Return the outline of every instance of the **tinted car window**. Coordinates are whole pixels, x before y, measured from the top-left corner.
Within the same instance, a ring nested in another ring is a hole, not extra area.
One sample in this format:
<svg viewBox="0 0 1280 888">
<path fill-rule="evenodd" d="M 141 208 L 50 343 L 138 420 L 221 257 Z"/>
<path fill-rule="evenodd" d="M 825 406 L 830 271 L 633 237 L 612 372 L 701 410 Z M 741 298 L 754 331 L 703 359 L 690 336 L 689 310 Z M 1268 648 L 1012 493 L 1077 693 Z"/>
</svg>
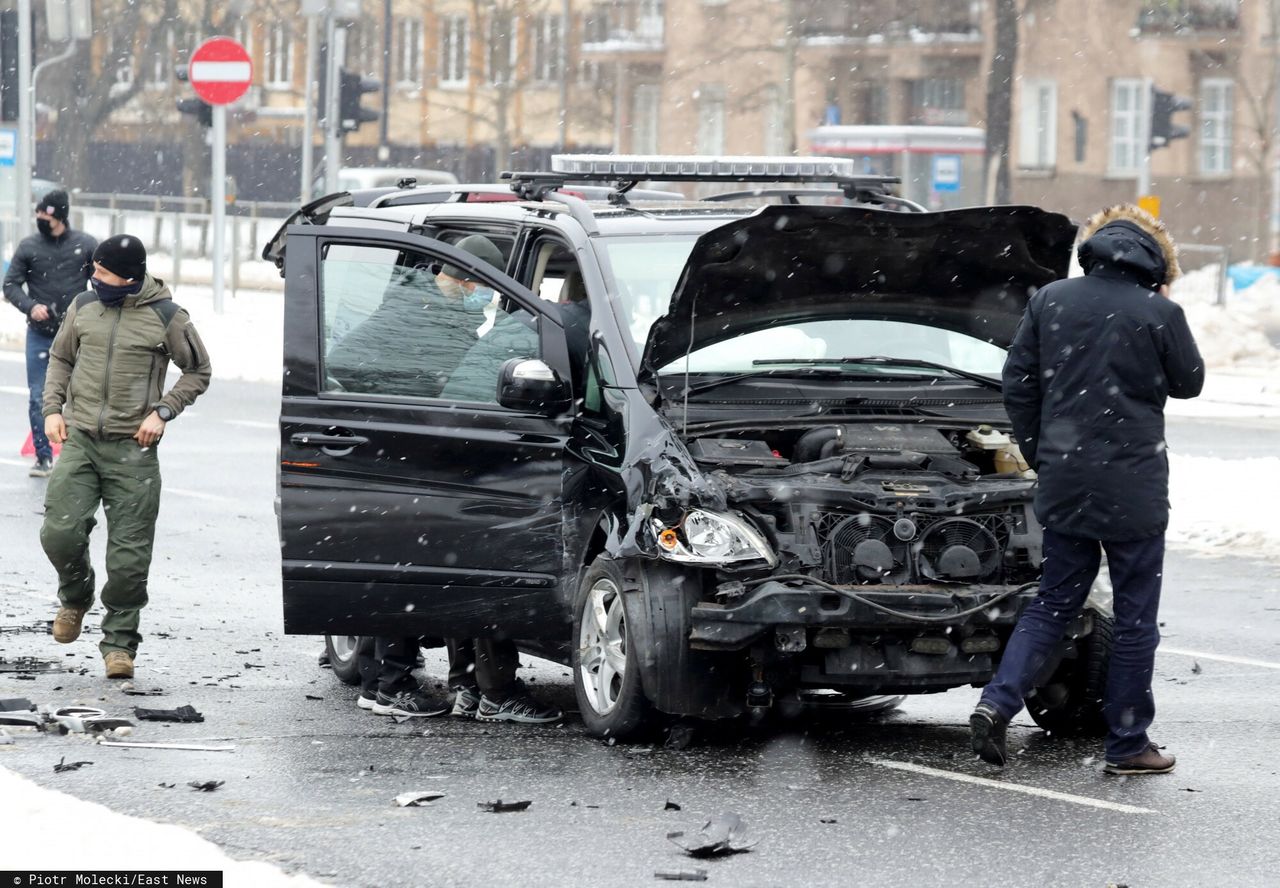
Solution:
<svg viewBox="0 0 1280 888">
<path fill-rule="evenodd" d="M 478 298 L 464 299 L 436 279 L 441 267 L 430 257 L 394 248 L 330 244 L 325 247 L 321 270 L 322 332 L 326 391 L 437 398 L 484 331 L 495 324 L 494 293 L 481 290 Z"/>
</svg>

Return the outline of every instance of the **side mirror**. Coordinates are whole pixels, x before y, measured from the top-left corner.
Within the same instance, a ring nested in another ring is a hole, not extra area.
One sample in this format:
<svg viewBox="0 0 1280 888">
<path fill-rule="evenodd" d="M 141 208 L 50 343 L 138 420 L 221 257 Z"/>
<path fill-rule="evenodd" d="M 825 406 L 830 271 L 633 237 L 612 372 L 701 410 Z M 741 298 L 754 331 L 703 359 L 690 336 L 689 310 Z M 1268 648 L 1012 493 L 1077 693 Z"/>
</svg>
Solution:
<svg viewBox="0 0 1280 888">
<path fill-rule="evenodd" d="M 501 406 L 521 411 L 553 415 L 563 412 L 570 406 L 570 399 L 566 384 L 558 376 L 555 371 L 541 360 L 526 358 L 512 358 L 502 364 L 497 385 L 497 400 Z"/>
</svg>

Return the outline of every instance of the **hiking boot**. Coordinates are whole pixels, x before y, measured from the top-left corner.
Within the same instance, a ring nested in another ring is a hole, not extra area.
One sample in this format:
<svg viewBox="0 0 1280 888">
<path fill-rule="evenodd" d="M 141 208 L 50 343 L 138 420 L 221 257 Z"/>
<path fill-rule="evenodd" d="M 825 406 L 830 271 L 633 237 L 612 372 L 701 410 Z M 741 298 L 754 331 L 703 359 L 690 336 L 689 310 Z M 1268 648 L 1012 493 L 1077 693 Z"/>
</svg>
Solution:
<svg viewBox="0 0 1280 888">
<path fill-rule="evenodd" d="M 982 760 L 1002 768 L 1007 762 L 1007 744 L 1006 735 L 1008 720 L 999 714 L 993 706 L 985 703 L 979 703 L 970 717 L 969 721 L 971 732 L 971 748 Z"/>
<path fill-rule="evenodd" d="M 53 468 L 53 462 L 51 458 L 41 458 L 36 460 L 29 472 L 29 477 L 46 478 L 51 475 Z"/>
<path fill-rule="evenodd" d="M 1173 770 L 1176 762 L 1176 756 L 1162 754 L 1155 743 L 1150 743 L 1144 751 L 1136 755 L 1114 762 L 1110 760 L 1106 761 L 1104 770 L 1106 774 L 1119 775 L 1136 775 L 1168 773 Z"/>
<path fill-rule="evenodd" d="M 55 641 L 64 644 L 74 642 L 81 634 L 82 622 L 87 609 L 64 607 L 59 608 L 53 622 L 52 635 Z"/>
<path fill-rule="evenodd" d="M 482 694 L 475 717 L 479 721 L 499 722 L 504 721 L 525 724 L 547 724 L 559 721 L 564 714 L 559 710 L 541 703 L 525 692 L 517 692 L 499 700 L 494 700 Z"/>
<path fill-rule="evenodd" d="M 416 689 L 391 695 L 379 691 L 371 711 L 376 715 L 410 717 L 433 717 L 445 714 L 450 708 L 447 703 L 436 699 L 420 689 Z"/>
<path fill-rule="evenodd" d="M 104 656 L 104 660 L 107 679 L 130 679 L 134 677 L 134 658 L 128 653 L 121 651 L 111 651 Z"/>
<path fill-rule="evenodd" d="M 476 717 L 480 704 L 481 697 L 477 689 L 464 686 L 459 686 L 454 689 L 455 694 L 450 715 L 454 717 L 465 718 L 472 718 Z"/>
<path fill-rule="evenodd" d="M 362 690 L 357 699 L 356 704 L 359 709 L 368 711 L 372 710 L 376 704 L 377 693 L 373 691 L 366 691 Z"/>
</svg>

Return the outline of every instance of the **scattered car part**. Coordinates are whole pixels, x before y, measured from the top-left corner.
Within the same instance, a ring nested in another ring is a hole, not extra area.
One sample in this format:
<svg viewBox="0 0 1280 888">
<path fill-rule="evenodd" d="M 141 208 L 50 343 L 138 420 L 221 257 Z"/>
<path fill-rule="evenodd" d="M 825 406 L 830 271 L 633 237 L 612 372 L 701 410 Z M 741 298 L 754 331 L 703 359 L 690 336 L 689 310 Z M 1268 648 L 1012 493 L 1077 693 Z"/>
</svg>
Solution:
<svg viewBox="0 0 1280 888">
<path fill-rule="evenodd" d="M 209 780 L 207 781 L 190 781 L 187 785 L 198 791 L 207 792 L 213 792 L 226 782 L 222 780 Z"/>
<path fill-rule="evenodd" d="M 204 721 L 204 716 L 190 705 L 184 705 L 175 709 L 151 709 L 135 707 L 134 711 L 137 718 L 146 721 L 154 721 L 184 723 L 198 723 Z"/>
<path fill-rule="evenodd" d="M 124 694 L 130 696 L 163 696 L 165 692 L 159 688 L 144 689 L 134 688 L 130 688 L 123 691 Z"/>
<path fill-rule="evenodd" d="M 497 813 L 518 812 L 526 810 L 532 803 L 530 800 L 511 802 L 505 802 L 499 799 L 491 802 L 481 802 L 477 804 L 481 809 L 491 813 Z"/>
<path fill-rule="evenodd" d="M 689 836 L 682 831 L 668 833 L 667 838 L 691 856 L 697 858 L 725 856 L 749 851 L 758 841 L 749 837 L 746 825 L 738 814 L 726 813 L 717 816 L 708 821 L 696 835 Z"/>
<path fill-rule="evenodd" d="M 395 804 L 401 807 L 422 807 L 441 798 L 445 797 L 446 793 L 437 791 L 419 791 L 399 794 L 394 799 Z"/>
<path fill-rule="evenodd" d="M 672 881 L 707 881 L 709 871 L 701 869 L 696 869 L 692 870 L 656 871 L 654 875 L 658 879 Z"/>
<path fill-rule="evenodd" d="M 5 725 L 19 727 L 31 727 L 43 730 L 44 726 L 44 717 L 36 712 L 5 712 L 0 714 L 0 725 Z"/>
<path fill-rule="evenodd" d="M 58 763 L 53 766 L 54 773 L 58 773 L 78 770 L 82 767 L 88 765 L 92 765 L 93 761 L 79 761 L 67 763 L 64 755 Z"/>
<path fill-rule="evenodd" d="M 10 698 L 8 699 L 0 699 L 0 713 L 7 712 L 21 712 L 36 711 L 36 706 L 31 701 L 25 698 Z"/>
<path fill-rule="evenodd" d="M 664 811 L 681 811 L 683 806 L 670 800 L 667 800 L 664 806 Z"/>
</svg>

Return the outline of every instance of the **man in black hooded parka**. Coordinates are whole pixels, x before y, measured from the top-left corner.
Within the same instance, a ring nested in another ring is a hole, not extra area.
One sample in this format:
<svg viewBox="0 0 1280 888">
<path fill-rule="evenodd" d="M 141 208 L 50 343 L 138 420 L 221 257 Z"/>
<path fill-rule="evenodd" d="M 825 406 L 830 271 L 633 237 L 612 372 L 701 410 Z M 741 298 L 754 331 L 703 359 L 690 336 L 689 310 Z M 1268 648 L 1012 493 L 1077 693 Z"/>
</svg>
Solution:
<svg viewBox="0 0 1280 888">
<path fill-rule="evenodd" d="M 1106 772 L 1117 774 L 1165 773 L 1174 767 L 1175 756 L 1162 754 L 1146 735 L 1155 713 L 1151 684 L 1158 634 L 1157 619 L 1168 512 L 1168 473 L 1163 412 L 1167 397 L 1192 398 L 1201 393 L 1204 365 L 1181 308 L 1169 299 L 1169 286 L 1180 273 L 1174 245 L 1162 222 L 1134 206 L 1116 206 L 1095 215 L 1083 228 L 1077 253 L 1085 276 L 1050 283 L 1031 298 L 1003 370 L 1004 400 L 1019 446 L 1039 475 L 1034 510 L 1044 529 L 1044 558 L 1039 593 L 1022 614 L 996 673 L 970 720 L 973 750 L 989 763 L 1005 764 L 1007 722 L 1020 711 L 1070 621 L 1083 609 L 1105 549 L 1114 590 L 1114 640 L 1102 707 L 1107 727 Z"/>
</svg>

